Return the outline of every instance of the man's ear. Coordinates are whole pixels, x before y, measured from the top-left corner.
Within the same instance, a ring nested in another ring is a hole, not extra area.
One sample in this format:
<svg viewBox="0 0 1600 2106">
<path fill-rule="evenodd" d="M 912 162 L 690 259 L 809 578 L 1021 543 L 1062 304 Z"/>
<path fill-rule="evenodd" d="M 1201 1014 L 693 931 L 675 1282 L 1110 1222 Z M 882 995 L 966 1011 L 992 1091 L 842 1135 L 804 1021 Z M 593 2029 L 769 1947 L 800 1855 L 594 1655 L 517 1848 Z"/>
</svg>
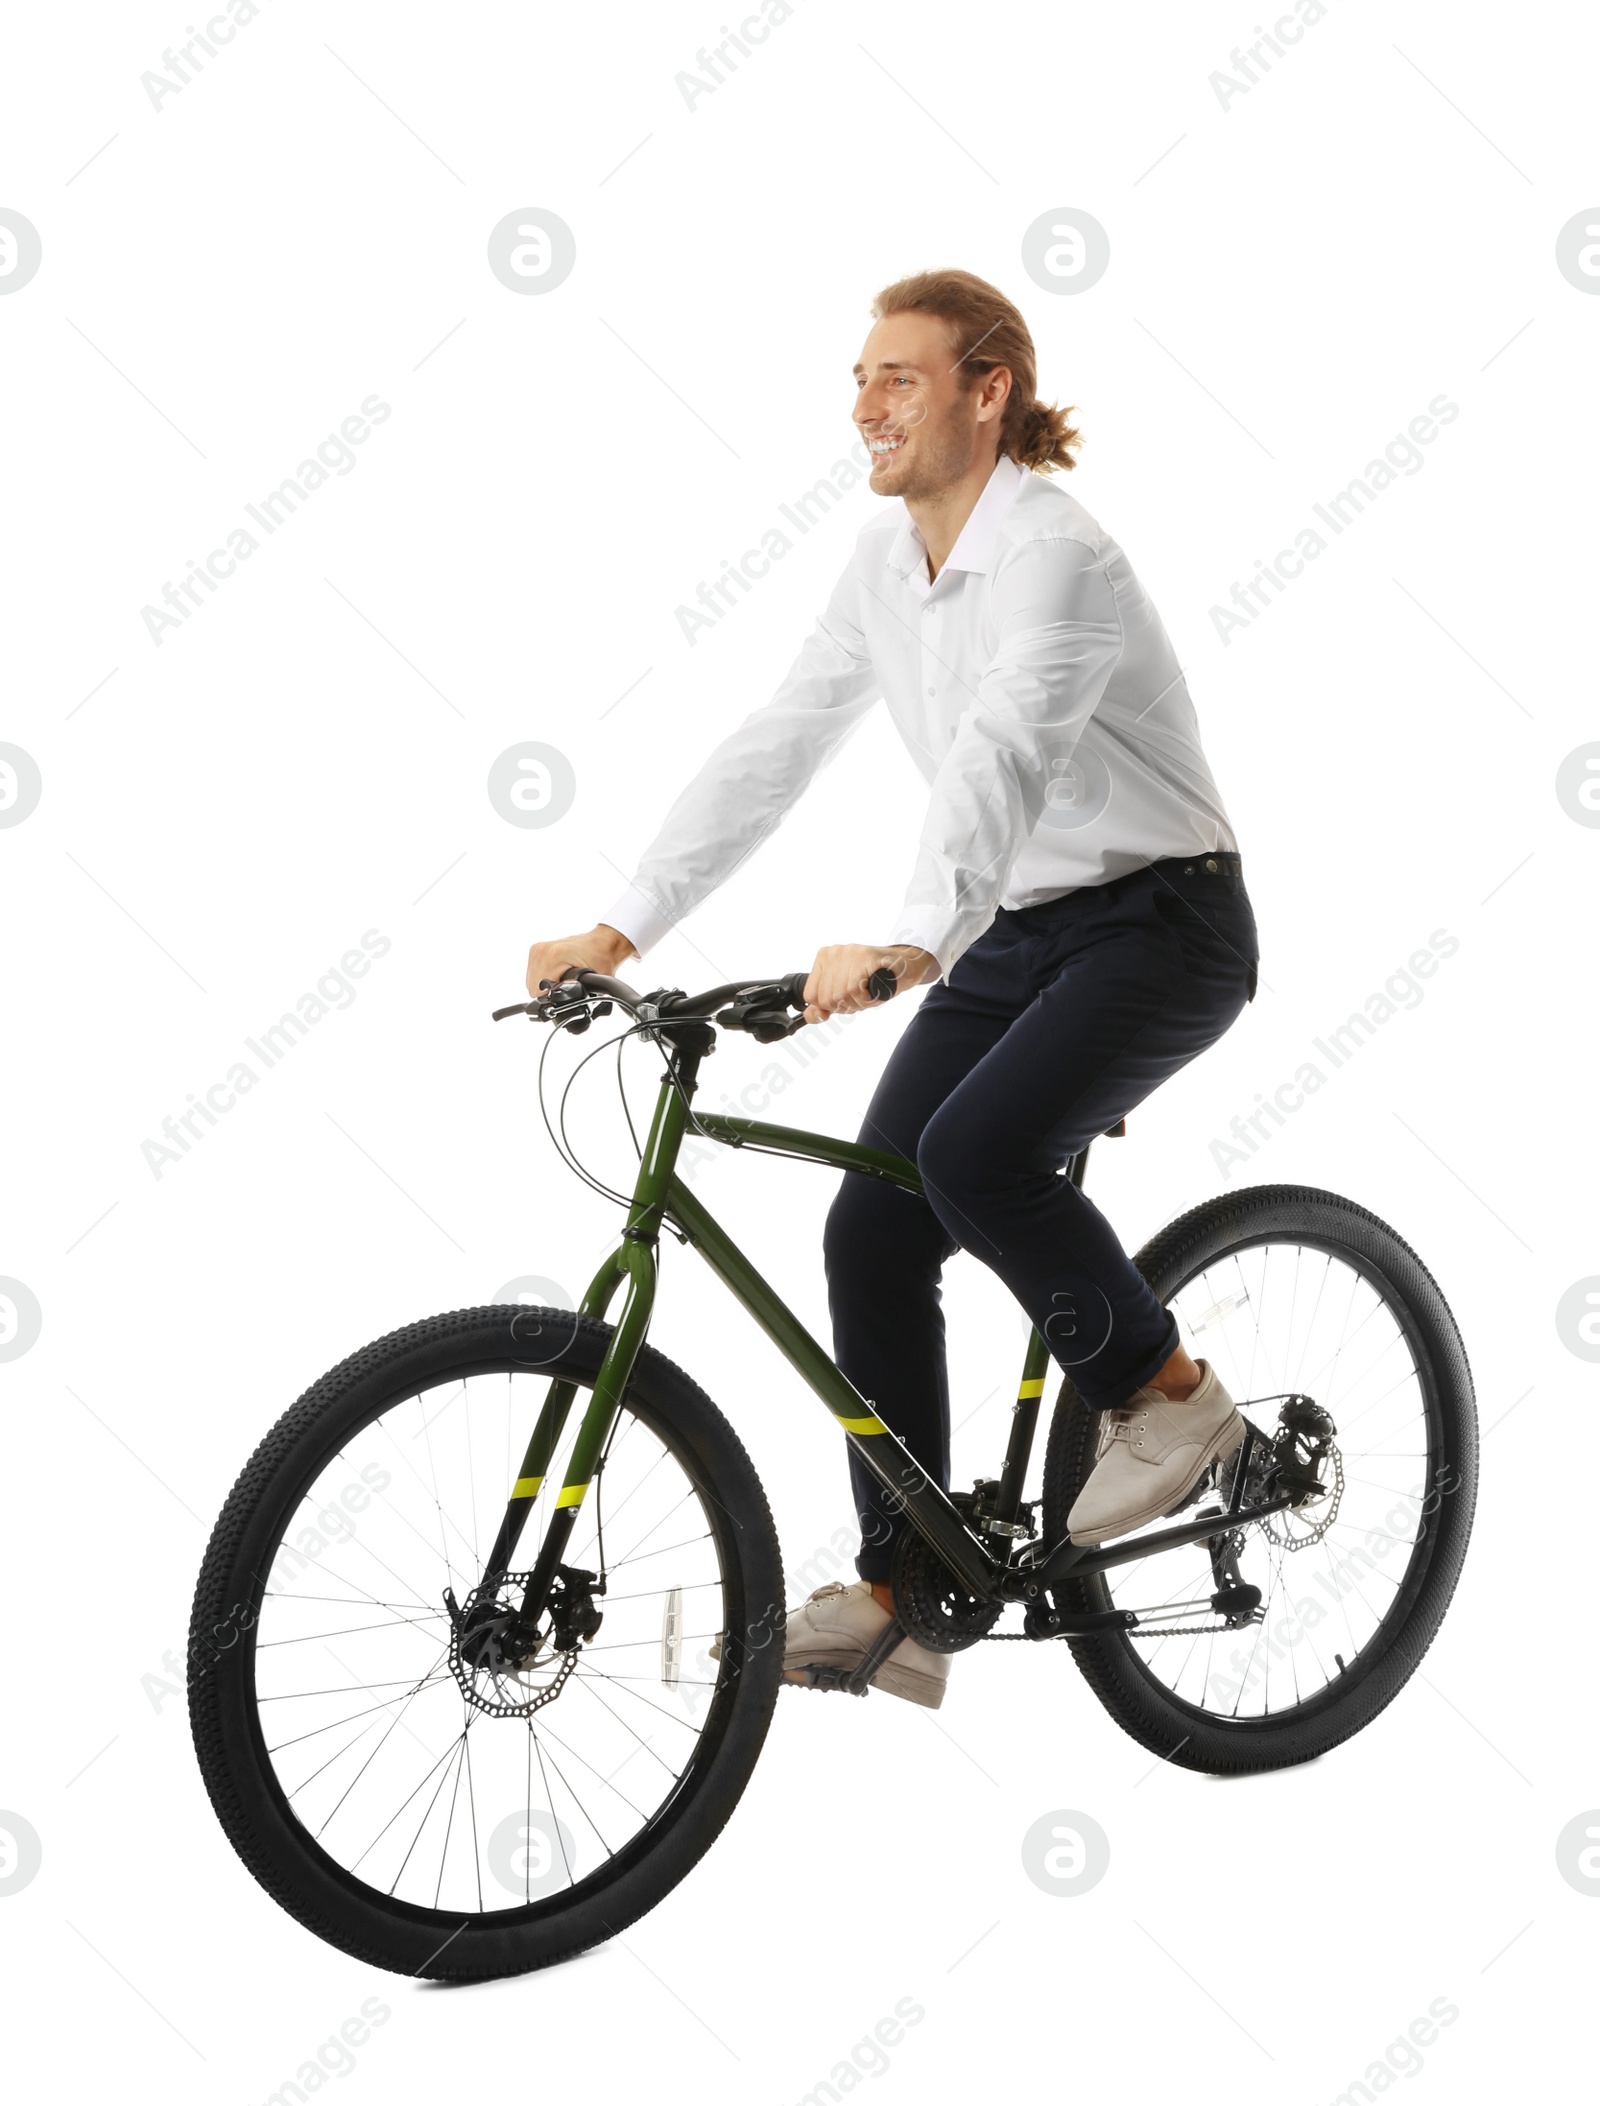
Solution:
<svg viewBox="0 0 1600 2106">
<path fill-rule="evenodd" d="M 995 368 L 984 376 L 981 393 L 980 415 L 981 421 L 990 421 L 1002 415 L 1013 384 L 1013 377 L 1009 368 L 1001 366 Z"/>
</svg>

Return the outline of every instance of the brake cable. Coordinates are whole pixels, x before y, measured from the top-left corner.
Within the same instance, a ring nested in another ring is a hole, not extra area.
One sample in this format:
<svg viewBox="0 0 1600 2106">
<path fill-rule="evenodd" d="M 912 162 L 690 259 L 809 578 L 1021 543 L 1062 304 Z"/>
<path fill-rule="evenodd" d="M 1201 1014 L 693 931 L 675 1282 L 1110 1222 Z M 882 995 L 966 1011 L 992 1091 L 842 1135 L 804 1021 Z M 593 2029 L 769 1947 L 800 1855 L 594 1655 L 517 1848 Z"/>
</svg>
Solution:
<svg viewBox="0 0 1600 2106">
<path fill-rule="evenodd" d="M 552 1126 L 545 1096 L 545 1064 L 557 1032 L 552 1031 L 542 1050 L 537 1077 L 537 1091 L 541 1115 L 548 1134 L 565 1167 L 599 1195 L 625 1207 L 632 1206 L 632 1196 L 615 1190 L 591 1172 L 578 1158 L 566 1130 L 566 1100 L 584 1066 L 614 1045 L 617 1051 L 617 1087 L 635 1155 L 642 1161 L 642 1150 L 622 1079 L 622 1050 L 626 1039 L 638 1037 L 655 1038 L 660 1043 L 659 1026 L 671 1018 L 653 1017 L 642 1023 L 637 1022 L 584 1054 L 568 1078 L 561 1095 L 556 1126 Z M 704 1141 L 794 1161 L 788 1151 L 745 1140 L 732 1141 L 703 1127 L 680 1076 L 674 1048 L 665 1045 L 666 1077 L 683 1102 L 688 1130 Z"/>
<path fill-rule="evenodd" d="M 630 1029 L 619 1034 L 616 1041 L 607 1040 L 584 1055 L 569 1078 L 563 1091 L 557 1116 L 560 1132 L 552 1125 L 546 1098 L 545 1065 L 556 1036 L 555 1031 L 550 1034 L 541 1053 L 536 1082 L 536 1093 L 542 1119 L 549 1137 L 565 1167 L 599 1195 L 625 1207 L 632 1205 L 632 1196 L 614 1190 L 593 1174 L 579 1160 L 566 1134 L 565 1123 L 566 1098 L 578 1074 L 588 1061 L 635 1032 Z"/>
</svg>

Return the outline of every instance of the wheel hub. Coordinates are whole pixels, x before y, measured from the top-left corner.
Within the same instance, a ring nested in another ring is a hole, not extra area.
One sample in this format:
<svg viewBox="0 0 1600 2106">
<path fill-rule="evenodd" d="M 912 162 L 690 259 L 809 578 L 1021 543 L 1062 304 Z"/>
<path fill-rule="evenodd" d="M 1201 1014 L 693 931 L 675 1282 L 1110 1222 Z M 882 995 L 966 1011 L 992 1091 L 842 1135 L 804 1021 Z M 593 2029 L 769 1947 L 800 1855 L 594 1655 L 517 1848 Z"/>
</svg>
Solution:
<svg viewBox="0 0 1600 2106">
<path fill-rule="evenodd" d="M 549 1618 L 536 1628 L 522 1618 L 521 1601 L 532 1574 L 506 1573 L 473 1589 L 461 1605 L 447 1588 L 444 1598 L 451 1625 L 449 1664 L 468 1704 L 495 1717 L 526 1717 L 555 1699 L 576 1667 L 581 1642 L 598 1629 L 599 1613 L 586 1601 L 590 1614 L 582 1617 L 572 1588 L 553 1589 Z"/>
</svg>

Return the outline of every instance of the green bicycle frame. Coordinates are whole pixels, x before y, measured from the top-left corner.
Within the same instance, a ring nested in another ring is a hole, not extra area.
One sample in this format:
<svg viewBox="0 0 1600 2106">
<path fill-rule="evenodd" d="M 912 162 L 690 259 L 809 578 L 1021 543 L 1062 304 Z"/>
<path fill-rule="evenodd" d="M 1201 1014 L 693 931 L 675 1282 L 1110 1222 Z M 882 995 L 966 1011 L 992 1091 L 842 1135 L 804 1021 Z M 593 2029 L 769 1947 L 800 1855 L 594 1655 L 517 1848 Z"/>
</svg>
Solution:
<svg viewBox="0 0 1600 2106">
<path fill-rule="evenodd" d="M 657 1280 L 657 1244 L 664 1221 L 691 1243 L 829 1411 L 868 1471 L 971 1594 L 985 1600 L 1038 1602 L 1067 1574 L 1077 1576 L 1216 1532 L 1216 1519 L 1186 1523 L 1130 1544 L 1090 1549 L 1063 1542 L 1025 1562 L 994 1555 L 954 1505 L 675 1172 L 679 1149 L 688 1129 L 735 1147 L 748 1145 L 884 1180 L 913 1195 L 923 1191 L 919 1172 L 908 1160 L 861 1145 L 750 1119 L 690 1112 L 699 1051 L 680 1042 L 659 1093 L 620 1242 L 597 1271 L 581 1301 L 583 1315 L 604 1319 L 619 1288 L 625 1296 L 581 1423 L 535 1564 L 527 1577 L 521 1614 L 530 1625 L 539 1618 L 608 1440 L 650 1322 Z M 576 1382 L 553 1381 L 527 1447 L 487 1569 L 493 1575 L 509 1571 L 524 1523 L 542 1487 L 578 1391 Z M 1049 1361 L 1048 1346 L 1036 1328 L 1028 1341 L 1002 1476 L 985 1524 L 1005 1541 L 1014 1530 Z M 1081 1185 L 1087 1150 L 1068 1169 Z"/>
<path fill-rule="evenodd" d="M 623 1302 L 574 1442 L 543 1541 L 525 1587 L 523 1618 L 536 1621 L 546 1601 L 648 1331 L 657 1282 L 657 1245 L 663 1222 L 670 1223 L 697 1250 L 831 1413 L 866 1467 L 974 1593 L 993 1598 L 1005 1572 L 947 1497 L 675 1172 L 680 1146 L 689 1128 L 737 1147 L 747 1144 L 887 1180 L 911 1194 L 921 1194 L 921 1179 L 914 1165 L 899 1157 L 836 1139 L 745 1119 L 689 1111 L 697 1059 L 679 1053 L 674 1074 L 662 1080 L 621 1239 L 605 1258 L 581 1300 L 581 1313 L 601 1320 L 621 1289 Z M 578 1384 L 559 1378 L 552 1383 L 527 1446 L 487 1570 L 508 1571 L 524 1522 L 538 1496 L 578 1393 Z M 1044 1385 L 1048 1348 L 1035 1331 L 1026 1352 L 1013 1435 L 1031 1435 Z M 1020 1455 L 1008 1455 L 999 1519 L 1014 1517 L 1026 1463 L 1026 1442 Z"/>
</svg>

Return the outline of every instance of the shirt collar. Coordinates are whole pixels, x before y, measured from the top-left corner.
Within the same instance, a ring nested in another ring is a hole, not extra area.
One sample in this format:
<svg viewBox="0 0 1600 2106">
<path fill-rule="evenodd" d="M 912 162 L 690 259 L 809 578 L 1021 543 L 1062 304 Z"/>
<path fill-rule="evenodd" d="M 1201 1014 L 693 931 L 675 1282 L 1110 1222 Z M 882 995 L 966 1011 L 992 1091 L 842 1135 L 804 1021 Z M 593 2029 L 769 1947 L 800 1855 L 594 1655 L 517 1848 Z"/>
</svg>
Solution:
<svg viewBox="0 0 1600 2106">
<path fill-rule="evenodd" d="M 1001 521 L 1018 493 L 1025 471 L 1018 462 L 1002 454 L 940 571 L 940 577 L 952 569 L 985 574 L 990 566 Z M 887 559 L 888 567 L 928 589 L 926 544 L 908 511 Z"/>
</svg>

